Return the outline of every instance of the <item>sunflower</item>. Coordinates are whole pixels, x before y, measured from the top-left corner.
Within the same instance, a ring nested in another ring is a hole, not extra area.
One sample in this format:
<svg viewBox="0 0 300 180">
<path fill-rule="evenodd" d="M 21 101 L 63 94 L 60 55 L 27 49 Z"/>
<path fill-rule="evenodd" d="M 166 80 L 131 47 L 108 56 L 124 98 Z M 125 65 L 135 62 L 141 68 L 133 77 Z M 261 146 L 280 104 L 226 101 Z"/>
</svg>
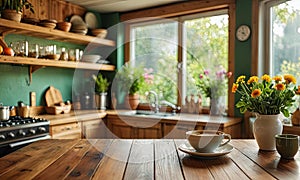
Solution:
<svg viewBox="0 0 300 180">
<path fill-rule="evenodd" d="M 254 89 L 251 94 L 251 97 L 256 98 L 260 96 L 261 94 L 261 90 L 259 89 Z"/>
<path fill-rule="evenodd" d="M 244 81 L 246 77 L 247 76 L 242 75 L 238 77 L 236 81 L 236 84 L 243 82 L 244 82 Z"/>
<path fill-rule="evenodd" d="M 279 82 L 282 81 L 282 77 L 280 76 L 274 76 L 273 79 L 275 82 Z"/>
<path fill-rule="evenodd" d="M 269 82 L 271 81 L 271 77 L 269 75 L 265 74 L 264 74 L 261 79 L 264 81 Z"/>
<path fill-rule="evenodd" d="M 289 75 L 284 75 L 284 79 L 286 83 L 286 84 L 290 84 L 291 83 L 296 84 L 296 78 L 292 75 L 287 74 Z"/>
<path fill-rule="evenodd" d="M 281 91 L 284 90 L 285 90 L 285 85 L 281 83 L 277 84 L 275 86 L 276 89 Z"/>
<path fill-rule="evenodd" d="M 300 84 L 295 92 L 297 95 L 300 95 Z"/>
<path fill-rule="evenodd" d="M 238 84 L 234 83 L 233 82 L 232 91 L 234 94 L 236 92 L 238 88 Z"/>
<path fill-rule="evenodd" d="M 258 82 L 258 78 L 259 80 L 258 76 L 252 76 L 252 78 L 251 76 L 247 82 L 247 84 L 252 84 L 250 83 L 256 82 L 254 83 Z"/>
</svg>

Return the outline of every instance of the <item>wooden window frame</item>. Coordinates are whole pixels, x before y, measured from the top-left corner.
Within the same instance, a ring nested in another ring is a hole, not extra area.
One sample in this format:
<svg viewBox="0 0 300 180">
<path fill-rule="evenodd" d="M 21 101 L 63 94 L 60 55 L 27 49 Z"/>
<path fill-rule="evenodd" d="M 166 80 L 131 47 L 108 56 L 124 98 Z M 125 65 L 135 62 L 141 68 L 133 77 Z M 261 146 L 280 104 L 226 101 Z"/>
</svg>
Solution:
<svg viewBox="0 0 300 180">
<path fill-rule="evenodd" d="M 161 18 L 170 18 L 204 12 L 211 11 L 226 9 L 228 10 L 229 19 L 228 52 L 228 70 L 234 73 L 235 55 L 235 42 L 236 16 L 235 9 L 236 7 L 235 0 L 217 0 L 219 1 L 211 0 L 200 0 L 198 1 L 194 1 L 179 3 L 153 8 L 137 11 L 125 13 L 121 14 L 120 20 L 124 23 L 125 27 L 125 33 L 124 56 L 125 62 L 128 62 L 130 58 L 130 25 L 134 23 L 149 21 Z M 228 116 L 234 116 L 234 106 L 235 102 L 234 95 L 231 91 L 231 84 L 233 84 L 234 80 L 233 78 L 230 78 L 228 84 L 229 84 L 228 93 Z M 182 49 L 181 51 L 179 46 L 178 55 L 181 55 Z M 182 38 L 180 34 L 178 39 Z M 179 57 L 179 61 L 182 59 Z"/>
</svg>

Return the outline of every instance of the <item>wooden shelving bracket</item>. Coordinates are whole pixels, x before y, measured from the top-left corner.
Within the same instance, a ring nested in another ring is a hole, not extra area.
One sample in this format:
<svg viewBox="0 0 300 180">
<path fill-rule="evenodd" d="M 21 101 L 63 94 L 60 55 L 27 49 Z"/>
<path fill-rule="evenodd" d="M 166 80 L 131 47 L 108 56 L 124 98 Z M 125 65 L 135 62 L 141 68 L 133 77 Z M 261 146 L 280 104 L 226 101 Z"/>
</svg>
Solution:
<svg viewBox="0 0 300 180">
<path fill-rule="evenodd" d="M 29 65 L 28 70 L 29 80 L 28 85 L 30 85 L 32 81 L 32 74 L 39 69 L 44 67 L 46 66 L 36 65 Z"/>
</svg>

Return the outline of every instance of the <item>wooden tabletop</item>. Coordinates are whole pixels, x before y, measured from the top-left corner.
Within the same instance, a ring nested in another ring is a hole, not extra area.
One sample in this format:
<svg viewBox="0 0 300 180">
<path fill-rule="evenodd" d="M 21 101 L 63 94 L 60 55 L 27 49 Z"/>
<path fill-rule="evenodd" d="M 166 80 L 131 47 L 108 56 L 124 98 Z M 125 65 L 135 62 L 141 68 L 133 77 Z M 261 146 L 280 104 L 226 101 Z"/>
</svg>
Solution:
<svg viewBox="0 0 300 180">
<path fill-rule="evenodd" d="M 255 141 L 253 140 L 232 140 L 230 144 L 235 148 L 229 154 L 213 159 L 202 159 L 192 157 L 178 150 L 178 147 L 183 144 L 186 140 L 159 139 L 161 140 L 134 140 L 114 139 L 88 140 L 84 139 L 78 140 L 57 140 L 51 139 L 33 143 L 23 148 L 0 159 L 0 179 L 71 179 L 154 179 L 170 179 L 174 180 L 181 179 L 266 179 L 300 179 L 300 156 L 298 152 L 294 160 L 289 160 L 281 159 L 279 155 L 276 151 L 268 152 L 259 151 Z"/>
</svg>

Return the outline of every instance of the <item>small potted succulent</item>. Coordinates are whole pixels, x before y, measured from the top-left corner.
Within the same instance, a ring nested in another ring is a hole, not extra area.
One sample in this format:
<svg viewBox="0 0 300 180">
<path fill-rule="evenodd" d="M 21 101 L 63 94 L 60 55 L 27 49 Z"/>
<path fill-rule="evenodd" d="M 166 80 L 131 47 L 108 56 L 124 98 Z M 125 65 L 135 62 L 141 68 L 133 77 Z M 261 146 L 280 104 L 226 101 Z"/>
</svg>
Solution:
<svg viewBox="0 0 300 180">
<path fill-rule="evenodd" d="M 33 14 L 34 12 L 33 5 L 27 0 L 0 0 L 0 4 L 1 18 L 12 20 L 18 22 L 20 22 L 22 17 L 23 9 L 29 9 Z"/>
<path fill-rule="evenodd" d="M 109 79 L 104 78 L 102 74 L 99 73 L 96 77 L 96 75 L 93 75 L 93 78 L 95 82 L 95 91 L 96 95 L 95 98 L 97 108 L 101 110 L 106 110 L 107 102 L 107 92 L 110 84 L 108 80 Z"/>
</svg>

